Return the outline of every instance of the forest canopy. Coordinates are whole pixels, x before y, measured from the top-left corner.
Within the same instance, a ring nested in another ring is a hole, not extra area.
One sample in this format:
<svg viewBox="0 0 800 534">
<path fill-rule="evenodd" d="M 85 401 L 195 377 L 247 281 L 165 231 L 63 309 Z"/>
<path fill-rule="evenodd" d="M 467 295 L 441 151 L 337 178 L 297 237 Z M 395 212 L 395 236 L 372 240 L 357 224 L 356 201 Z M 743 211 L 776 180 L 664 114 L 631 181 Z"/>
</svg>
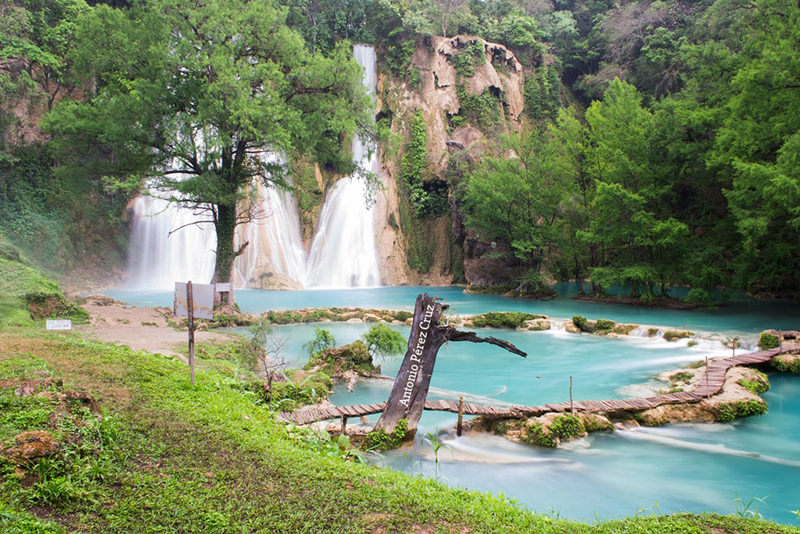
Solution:
<svg viewBox="0 0 800 534">
<path fill-rule="evenodd" d="M 414 198 L 427 199 L 411 208 L 415 226 L 448 212 L 481 239 L 499 243 L 496 254 L 517 269 L 513 283 L 536 288 L 553 279 L 590 280 L 596 292 L 620 284 L 646 300 L 667 294 L 671 285 L 689 286 L 689 298 L 707 303 L 716 290 L 785 295 L 800 295 L 800 55 L 800 10 L 789 0 L 622 1 L 586 0 L 345 0 L 85 2 L 81 0 L 16 0 L 0 6 L 0 167 L 0 231 L 35 242 L 43 262 L 58 248 L 79 256 L 80 232 L 95 221 L 120 234 L 121 208 L 154 167 L 166 169 L 161 184 L 191 203 L 206 200 L 230 208 L 254 175 L 276 174 L 253 152 L 268 145 L 309 159 L 336 173 L 352 171 L 346 139 L 371 121 L 349 50 L 353 42 L 376 44 L 381 72 L 414 90 L 420 79 L 411 55 L 435 36 L 472 35 L 507 46 L 520 59 L 525 75 L 525 116 L 513 132 L 496 131 L 479 122 L 479 114 L 461 116 L 454 128 L 468 124 L 484 130 L 494 146 L 484 158 L 453 160 L 446 176 L 432 176 L 425 167 L 424 130 L 404 141 L 418 163 L 408 183 Z M 109 179 L 133 185 L 126 191 L 107 189 Z M 90 208 L 80 200 L 84 194 L 97 200 Z M 232 221 L 224 208 L 212 217 Z M 195 141 L 200 131 L 207 140 L 202 148 Z M 178 182 L 173 171 L 191 176 Z M 42 114 L 45 133 L 36 130 Z M 415 261 L 421 271 L 431 262 Z"/>
</svg>

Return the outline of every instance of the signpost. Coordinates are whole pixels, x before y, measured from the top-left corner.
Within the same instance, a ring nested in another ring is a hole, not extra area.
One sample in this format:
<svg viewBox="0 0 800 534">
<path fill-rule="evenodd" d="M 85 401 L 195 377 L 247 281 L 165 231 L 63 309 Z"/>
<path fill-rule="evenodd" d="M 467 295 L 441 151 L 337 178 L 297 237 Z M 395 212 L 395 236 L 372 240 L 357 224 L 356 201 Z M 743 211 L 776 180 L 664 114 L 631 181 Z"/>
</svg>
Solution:
<svg viewBox="0 0 800 534">
<path fill-rule="evenodd" d="M 192 386 L 195 382 L 194 349 L 194 318 L 213 319 L 213 312 L 215 289 L 214 284 L 193 284 L 190 280 L 186 283 L 175 282 L 174 305 L 174 312 L 176 316 L 186 316 L 188 325 L 188 339 L 190 378 Z"/>
</svg>

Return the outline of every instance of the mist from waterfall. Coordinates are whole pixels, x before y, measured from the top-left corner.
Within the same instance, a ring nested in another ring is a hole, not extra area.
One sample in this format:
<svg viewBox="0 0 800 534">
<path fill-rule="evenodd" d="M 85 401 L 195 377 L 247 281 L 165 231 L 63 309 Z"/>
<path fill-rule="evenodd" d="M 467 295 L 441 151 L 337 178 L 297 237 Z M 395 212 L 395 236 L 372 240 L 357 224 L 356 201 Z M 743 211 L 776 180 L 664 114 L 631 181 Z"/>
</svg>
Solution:
<svg viewBox="0 0 800 534">
<path fill-rule="evenodd" d="M 370 194 L 363 179 L 357 176 L 349 176 L 338 181 L 326 197 L 309 256 L 308 286 L 313 287 L 368 287 L 380 285 L 380 278 L 376 240 L 374 204 L 365 202 Z M 365 70 L 362 82 L 370 96 L 374 98 L 376 86 L 376 55 L 374 47 L 366 45 L 355 45 L 353 52 L 356 60 Z M 367 170 L 379 174 L 379 165 L 376 151 L 370 151 L 362 139 L 355 135 L 352 146 L 353 160 Z"/>
<path fill-rule="evenodd" d="M 309 253 L 304 248 L 297 204 L 292 193 L 254 179 L 250 198 L 244 203 L 255 207 L 255 218 L 236 229 L 235 247 L 250 243 L 234 263 L 233 282 L 235 287 L 302 287 L 325 288 L 369 287 L 380 285 L 376 237 L 374 205 L 366 203 L 370 193 L 363 179 L 355 175 L 340 179 L 327 194 Z M 204 215 L 154 196 L 142 195 L 133 202 L 132 228 L 128 266 L 128 286 L 137 289 L 171 289 L 175 281 L 211 282 L 214 271 L 216 240 L 213 224 L 190 225 Z M 373 46 L 354 45 L 354 57 L 365 71 L 362 83 L 374 99 L 376 84 L 376 55 Z M 356 135 L 352 144 L 353 160 L 366 170 L 377 174 L 380 170 L 377 155 Z M 265 160 L 276 162 L 280 156 L 264 152 Z"/>
<path fill-rule="evenodd" d="M 129 275 L 127 285 L 133 288 L 159 289 L 172 288 L 175 281 L 193 280 L 207 284 L 212 279 L 215 263 L 216 235 L 212 223 L 191 224 L 203 218 L 203 214 L 155 196 L 141 195 L 134 200 L 132 208 L 132 227 L 129 251 L 128 271 Z"/>
</svg>

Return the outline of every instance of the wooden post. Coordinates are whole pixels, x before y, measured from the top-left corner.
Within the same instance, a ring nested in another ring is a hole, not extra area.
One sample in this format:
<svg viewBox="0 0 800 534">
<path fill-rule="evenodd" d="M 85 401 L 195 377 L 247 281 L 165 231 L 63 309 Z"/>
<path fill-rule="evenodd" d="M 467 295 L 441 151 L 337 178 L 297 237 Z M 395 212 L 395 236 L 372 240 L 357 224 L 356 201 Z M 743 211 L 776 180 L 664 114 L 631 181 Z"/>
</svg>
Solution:
<svg viewBox="0 0 800 534">
<path fill-rule="evenodd" d="M 709 379 L 709 371 L 708 356 L 705 357 L 706 371 L 706 398 L 710 398 Z"/>
<path fill-rule="evenodd" d="M 462 434 L 463 417 L 464 405 L 464 398 L 462 395 L 459 399 L 458 411 L 457 430 L 457 436 L 461 436 Z"/>
<path fill-rule="evenodd" d="M 348 419 L 348 417 L 343 415 L 341 418 L 341 433 L 342 435 L 346 435 L 346 427 Z"/>
<path fill-rule="evenodd" d="M 574 414 L 573 397 L 572 393 L 573 387 L 573 377 L 574 376 L 570 375 L 569 395 L 570 401 L 570 411 L 573 416 Z"/>
<path fill-rule="evenodd" d="M 439 320 L 443 310 L 448 308 L 426 293 L 417 296 L 407 351 L 387 401 L 387 406 L 375 426 L 375 430 L 381 430 L 387 434 L 393 434 L 401 419 L 407 420 L 407 430 L 403 439 L 410 440 L 414 436 L 423 410 L 438 352 L 441 346 L 447 341 L 466 341 L 498 345 L 506 350 L 524 357 L 527 354 L 507 342 L 493 337 L 481 338 L 473 332 L 460 331 L 449 325 L 440 325 Z"/>
<path fill-rule="evenodd" d="M 192 281 L 187 281 L 187 308 L 188 330 L 188 343 L 189 355 L 190 377 L 191 385 L 194 386 L 195 382 L 194 351 L 194 325 L 193 300 Z"/>
</svg>

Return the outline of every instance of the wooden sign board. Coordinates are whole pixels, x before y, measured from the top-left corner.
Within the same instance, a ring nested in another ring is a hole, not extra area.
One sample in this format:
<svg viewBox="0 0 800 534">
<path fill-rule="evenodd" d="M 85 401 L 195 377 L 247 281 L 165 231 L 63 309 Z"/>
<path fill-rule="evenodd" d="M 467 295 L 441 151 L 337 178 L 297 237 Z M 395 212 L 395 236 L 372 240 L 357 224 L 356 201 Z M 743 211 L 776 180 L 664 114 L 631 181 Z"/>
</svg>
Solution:
<svg viewBox="0 0 800 534">
<path fill-rule="evenodd" d="M 72 330 L 72 325 L 71 320 L 46 320 L 46 330 L 50 331 L 51 330 Z"/>
<path fill-rule="evenodd" d="M 213 319 L 214 295 L 214 284 L 198 284 L 192 283 L 193 310 L 194 318 L 209 319 Z M 183 282 L 175 282 L 174 305 L 173 310 L 176 316 L 188 316 L 187 303 L 187 284 Z"/>
</svg>

